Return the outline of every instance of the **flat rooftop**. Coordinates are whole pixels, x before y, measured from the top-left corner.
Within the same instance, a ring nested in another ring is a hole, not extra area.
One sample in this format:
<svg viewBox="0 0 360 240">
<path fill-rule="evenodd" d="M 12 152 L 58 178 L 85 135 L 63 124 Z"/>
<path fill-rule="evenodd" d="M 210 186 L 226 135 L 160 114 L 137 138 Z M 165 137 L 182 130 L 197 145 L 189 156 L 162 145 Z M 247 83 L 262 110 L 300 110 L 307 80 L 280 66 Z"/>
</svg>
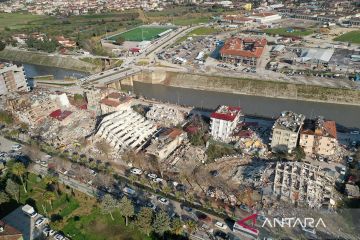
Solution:
<svg viewBox="0 0 360 240">
<path fill-rule="evenodd" d="M 305 118 L 306 117 L 302 114 L 295 113 L 290 111 L 283 111 L 278 119 L 276 120 L 274 125 L 273 128 L 282 128 L 280 129 L 288 130 L 294 132 L 298 132 L 299 128 L 303 125 Z"/>
<path fill-rule="evenodd" d="M 264 38 L 248 38 L 232 37 L 234 38 L 229 38 L 225 43 L 220 52 L 221 55 L 227 55 L 244 57 L 253 58 L 260 58 L 267 43 L 267 40 Z"/>
<path fill-rule="evenodd" d="M 223 106 L 225 105 L 221 106 L 214 112 L 210 115 L 211 118 L 224 120 L 227 121 L 233 121 L 236 117 L 237 115 L 241 113 L 241 109 L 240 107 L 228 106 Z"/>
</svg>

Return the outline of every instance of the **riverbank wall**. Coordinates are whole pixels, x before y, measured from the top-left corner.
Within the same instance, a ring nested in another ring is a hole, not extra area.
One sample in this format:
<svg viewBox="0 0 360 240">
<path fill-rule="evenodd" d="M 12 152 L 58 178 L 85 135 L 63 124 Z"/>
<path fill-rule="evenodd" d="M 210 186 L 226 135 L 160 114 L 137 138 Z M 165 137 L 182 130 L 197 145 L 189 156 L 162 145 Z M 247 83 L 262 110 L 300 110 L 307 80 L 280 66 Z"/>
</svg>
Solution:
<svg viewBox="0 0 360 240">
<path fill-rule="evenodd" d="M 236 78 L 213 76 L 167 71 L 153 71 L 149 72 L 143 72 L 136 76 L 132 77 L 132 81 L 136 81 L 154 84 L 161 84 L 167 86 L 221 92 L 257 96 L 297 100 L 341 104 L 360 106 L 360 91 L 349 89 L 334 88 L 312 85 L 294 84 L 275 81 L 268 81 L 243 78 Z M 128 85 L 131 81 L 124 81 L 122 84 Z"/>
<path fill-rule="evenodd" d="M 2 51 L 0 51 L 0 60 L 19 62 L 40 65 L 44 66 L 61 68 L 66 69 L 79 71 L 81 72 L 94 73 L 101 70 L 98 66 L 73 58 L 69 56 L 60 56 L 56 55 L 50 56 L 46 54 L 26 51 L 17 50 L 9 49 L 5 49 Z"/>
</svg>

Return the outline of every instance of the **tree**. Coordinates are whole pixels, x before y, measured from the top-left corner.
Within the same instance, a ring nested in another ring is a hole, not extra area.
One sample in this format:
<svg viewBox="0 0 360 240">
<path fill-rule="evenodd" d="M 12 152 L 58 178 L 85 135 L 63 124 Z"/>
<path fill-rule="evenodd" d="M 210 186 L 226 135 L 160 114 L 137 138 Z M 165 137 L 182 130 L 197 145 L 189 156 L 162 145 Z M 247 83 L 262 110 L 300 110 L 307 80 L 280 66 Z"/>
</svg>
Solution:
<svg viewBox="0 0 360 240">
<path fill-rule="evenodd" d="M 177 235 L 181 235 L 183 232 L 183 225 L 184 225 L 180 218 L 176 218 L 172 221 L 171 228 L 172 232 Z"/>
<path fill-rule="evenodd" d="M 54 193 L 50 191 L 47 191 L 43 194 L 44 200 L 48 202 L 52 210 L 52 203 L 56 198 L 55 194 Z"/>
<path fill-rule="evenodd" d="M 15 163 L 12 168 L 11 170 L 12 174 L 13 174 L 20 178 L 22 184 L 24 189 L 25 193 L 27 193 L 26 187 L 23 179 L 23 175 L 25 174 L 26 170 L 25 166 L 23 165 L 25 164 L 19 163 Z"/>
<path fill-rule="evenodd" d="M 295 159 L 296 161 L 300 161 L 306 157 L 306 155 L 303 148 L 299 146 L 297 146 L 294 150 Z"/>
<path fill-rule="evenodd" d="M 163 235 L 166 231 L 170 230 L 170 219 L 166 212 L 162 210 L 157 213 L 153 224 L 153 228 L 155 232 L 161 236 L 163 236 Z"/>
<path fill-rule="evenodd" d="M 152 209 L 146 207 L 142 207 L 137 217 L 136 224 L 140 230 L 146 234 L 148 237 L 151 232 L 152 230 L 152 222 L 153 214 Z"/>
<path fill-rule="evenodd" d="M 118 206 L 119 207 L 121 211 L 120 212 L 123 217 L 125 217 L 126 223 L 126 227 L 128 224 L 128 218 L 133 216 L 134 214 L 134 207 L 132 203 L 128 198 L 124 196 L 119 203 Z"/>
<path fill-rule="evenodd" d="M 191 235 L 195 230 L 196 232 L 197 226 L 196 222 L 195 222 L 191 220 L 187 222 L 186 225 L 188 234 Z"/>
<path fill-rule="evenodd" d="M 2 41 L 0 41 L 0 51 L 4 50 L 6 46 L 6 44 Z"/>
<path fill-rule="evenodd" d="M 9 201 L 10 201 L 10 199 L 7 193 L 3 191 L 1 191 L 0 194 L 0 205 Z"/>
<path fill-rule="evenodd" d="M 7 179 L 6 186 L 5 190 L 6 192 L 7 193 L 18 202 L 19 200 L 18 198 L 19 188 L 18 184 L 14 182 L 14 181 L 9 178 L 10 179 Z"/>
<path fill-rule="evenodd" d="M 116 209 L 117 205 L 117 203 L 116 199 L 113 198 L 110 194 L 106 194 L 103 198 L 101 204 L 101 209 L 104 214 L 109 214 L 112 220 L 114 220 L 112 213 Z"/>
<path fill-rule="evenodd" d="M 125 41 L 126 40 L 122 37 L 118 37 L 116 41 L 115 40 L 115 44 L 120 45 L 122 45 Z"/>
</svg>

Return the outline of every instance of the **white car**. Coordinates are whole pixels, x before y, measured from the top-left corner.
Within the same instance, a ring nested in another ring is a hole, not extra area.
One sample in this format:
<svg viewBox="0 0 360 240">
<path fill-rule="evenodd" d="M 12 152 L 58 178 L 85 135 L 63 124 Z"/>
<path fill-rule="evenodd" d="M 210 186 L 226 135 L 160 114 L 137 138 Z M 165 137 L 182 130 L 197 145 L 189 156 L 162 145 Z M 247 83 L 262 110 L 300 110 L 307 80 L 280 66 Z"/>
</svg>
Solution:
<svg viewBox="0 0 360 240">
<path fill-rule="evenodd" d="M 148 173 L 147 176 L 151 179 L 156 179 L 157 177 L 157 175 L 152 173 Z"/>
<path fill-rule="evenodd" d="M 350 163 L 354 162 L 353 161 L 353 157 L 349 156 L 347 158 L 347 162 Z"/>
<path fill-rule="evenodd" d="M 163 179 L 161 178 L 156 178 L 152 180 L 154 181 L 153 182 L 159 183 L 163 181 Z"/>
<path fill-rule="evenodd" d="M 56 234 L 56 231 L 51 229 L 49 232 L 49 236 L 52 236 Z"/>
<path fill-rule="evenodd" d="M 216 227 L 221 229 L 226 230 L 227 228 L 227 227 L 224 223 L 217 221 L 215 224 Z"/>
<path fill-rule="evenodd" d="M 162 197 L 157 200 L 162 204 L 167 205 L 169 204 L 169 201 L 165 198 Z"/>
<path fill-rule="evenodd" d="M 356 131 L 351 131 L 350 134 L 352 135 L 356 135 L 360 134 L 360 132 L 355 130 Z"/>
<path fill-rule="evenodd" d="M 49 233 L 51 229 L 49 228 L 51 227 L 45 227 L 42 232 L 44 232 L 42 233 L 46 236 L 49 236 Z"/>
<path fill-rule="evenodd" d="M 340 173 L 340 174 L 345 175 L 346 173 L 346 167 L 342 167 Z"/>
<path fill-rule="evenodd" d="M 37 227 L 41 226 L 44 222 L 45 224 L 45 221 L 46 219 L 42 217 L 40 217 L 40 218 L 36 220 L 35 225 Z"/>
<path fill-rule="evenodd" d="M 136 168 L 132 168 L 130 171 L 131 173 L 137 175 L 141 175 L 142 174 L 142 170 Z"/>
<path fill-rule="evenodd" d="M 62 234 L 58 233 L 53 237 L 57 240 L 63 240 L 64 238 L 64 236 Z"/>
</svg>

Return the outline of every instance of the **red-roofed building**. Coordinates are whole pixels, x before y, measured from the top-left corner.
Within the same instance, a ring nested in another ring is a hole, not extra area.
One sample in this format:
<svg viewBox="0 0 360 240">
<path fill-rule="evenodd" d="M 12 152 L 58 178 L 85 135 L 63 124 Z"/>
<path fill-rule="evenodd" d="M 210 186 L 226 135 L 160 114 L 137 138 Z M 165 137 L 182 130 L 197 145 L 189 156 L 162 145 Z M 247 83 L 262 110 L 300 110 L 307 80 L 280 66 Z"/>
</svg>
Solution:
<svg viewBox="0 0 360 240">
<path fill-rule="evenodd" d="M 338 142 L 337 141 L 337 134 L 336 125 L 335 121 L 325 121 L 320 117 L 316 119 L 305 120 L 303 127 L 300 133 L 300 145 L 304 150 L 305 153 L 311 155 L 313 154 L 325 156 L 329 156 L 335 154 Z"/>
<path fill-rule="evenodd" d="M 227 40 L 224 45 L 220 51 L 221 59 L 226 62 L 237 63 L 244 64 L 242 65 L 256 66 L 258 59 L 262 56 L 264 49 L 267 44 L 267 40 L 264 38 L 259 39 L 255 38 L 244 38 L 234 37 Z"/>
<path fill-rule="evenodd" d="M 213 138 L 217 140 L 228 141 L 230 136 L 231 136 L 236 127 L 239 122 L 242 122 L 242 119 L 243 115 L 240 107 L 224 106 L 220 106 L 217 110 L 210 115 L 211 123 L 211 134 Z"/>
<path fill-rule="evenodd" d="M 104 114 L 113 112 L 118 111 L 121 109 L 128 107 L 131 105 L 131 97 L 130 97 L 123 93 L 114 92 L 112 93 L 111 93 L 105 98 L 100 101 L 100 103 L 101 113 Z"/>
</svg>

